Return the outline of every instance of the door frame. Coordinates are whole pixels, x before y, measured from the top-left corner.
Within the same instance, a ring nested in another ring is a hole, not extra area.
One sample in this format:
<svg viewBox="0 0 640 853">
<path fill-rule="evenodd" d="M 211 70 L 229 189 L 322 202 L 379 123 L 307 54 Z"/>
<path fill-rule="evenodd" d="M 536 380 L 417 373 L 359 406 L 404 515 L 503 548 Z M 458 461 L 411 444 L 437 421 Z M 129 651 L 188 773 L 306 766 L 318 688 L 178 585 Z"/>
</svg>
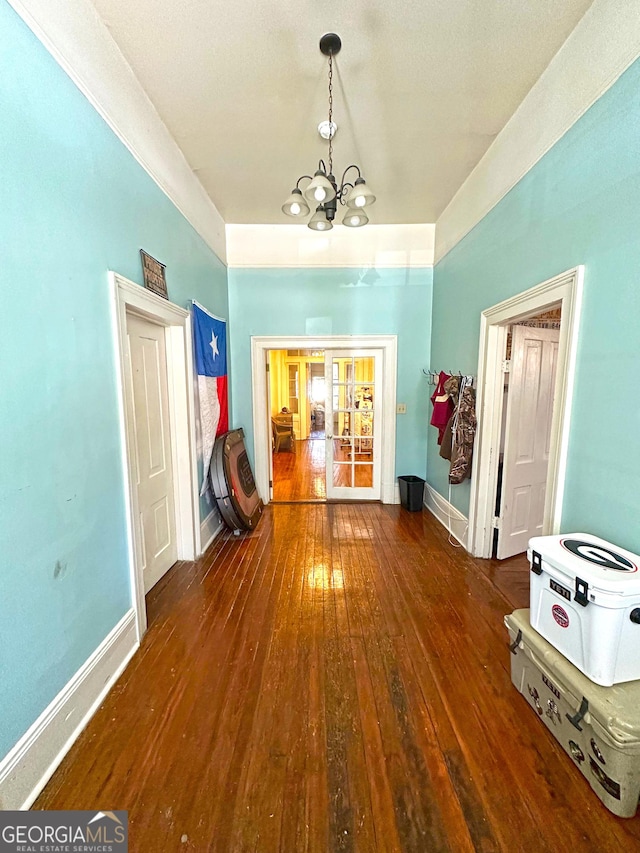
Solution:
<svg viewBox="0 0 640 853">
<path fill-rule="evenodd" d="M 398 502 L 397 491 L 395 486 L 396 430 L 397 335 L 340 336 L 251 336 L 251 343 L 253 427 L 256 483 L 260 496 L 265 504 L 270 501 L 269 477 L 271 449 L 270 413 L 268 409 L 266 360 L 268 350 L 297 349 L 323 350 L 328 349 L 383 349 L 381 497 L 381 503 L 390 504 Z"/>
<path fill-rule="evenodd" d="M 125 503 L 132 603 L 135 610 L 138 641 L 144 636 L 147 626 L 141 547 L 134 519 L 139 517 L 134 465 L 135 451 L 131 442 L 134 419 L 133 397 L 130 373 L 126 313 L 134 314 L 165 328 L 169 411 L 178 560 L 194 560 L 200 552 L 199 504 L 194 409 L 191 319 L 189 312 L 111 270 L 109 276 L 112 299 L 112 317 L 119 413 L 120 439 L 125 490 Z"/>
<path fill-rule="evenodd" d="M 554 304 L 561 303 L 561 323 L 553 407 L 543 529 L 545 535 L 559 533 L 560 529 L 569 438 L 584 272 L 582 264 L 487 309 L 481 313 L 477 392 L 478 432 L 475 450 L 474 474 L 472 478 L 469 513 L 469 550 L 475 557 L 490 558 L 492 549 L 503 401 L 503 365 L 508 326 L 518 320 L 537 313 Z"/>
</svg>

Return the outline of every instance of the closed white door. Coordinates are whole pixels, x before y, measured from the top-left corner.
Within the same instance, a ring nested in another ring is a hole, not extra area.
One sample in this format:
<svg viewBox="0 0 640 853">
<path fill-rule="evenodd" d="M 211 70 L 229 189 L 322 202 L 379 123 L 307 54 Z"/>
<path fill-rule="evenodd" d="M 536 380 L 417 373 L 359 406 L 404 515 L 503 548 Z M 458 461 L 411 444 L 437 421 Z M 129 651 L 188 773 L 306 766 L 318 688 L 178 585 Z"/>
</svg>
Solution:
<svg viewBox="0 0 640 853">
<path fill-rule="evenodd" d="M 140 558 L 143 568 L 144 588 L 147 593 L 177 560 L 176 523 L 175 515 L 165 339 L 165 328 L 135 315 L 127 313 L 127 327 L 133 411 L 129 420 L 129 445 L 134 451 L 135 480 L 137 484 L 137 500 L 138 516 L 135 520 Z"/>
<path fill-rule="evenodd" d="M 529 538 L 542 534 L 553 408 L 559 337 L 559 330 L 520 326 L 514 326 L 506 419 L 501 503 L 497 555 L 500 560 L 526 551 Z"/>
<path fill-rule="evenodd" d="M 378 349 L 365 350 L 325 350 L 326 411 L 325 426 L 326 460 L 326 494 L 329 499 L 379 500 L 381 495 L 382 382 L 383 352 Z"/>
</svg>

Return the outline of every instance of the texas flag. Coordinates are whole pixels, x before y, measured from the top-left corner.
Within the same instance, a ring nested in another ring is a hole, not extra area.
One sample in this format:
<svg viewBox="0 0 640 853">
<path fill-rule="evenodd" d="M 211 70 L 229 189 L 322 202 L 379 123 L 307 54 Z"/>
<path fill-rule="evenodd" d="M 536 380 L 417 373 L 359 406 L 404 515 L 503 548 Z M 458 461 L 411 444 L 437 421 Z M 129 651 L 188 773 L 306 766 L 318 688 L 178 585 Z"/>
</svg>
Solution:
<svg viewBox="0 0 640 853">
<path fill-rule="evenodd" d="M 211 314 L 197 302 L 193 301 L 193 323 L 196 369 L 197 376 L 204 475 L 201 495 L 208 490 L 209 479 L 208 474 L 215 438 L 228 431 L 228 405 L 226 339 L 226 321 Z"/>
</svg>

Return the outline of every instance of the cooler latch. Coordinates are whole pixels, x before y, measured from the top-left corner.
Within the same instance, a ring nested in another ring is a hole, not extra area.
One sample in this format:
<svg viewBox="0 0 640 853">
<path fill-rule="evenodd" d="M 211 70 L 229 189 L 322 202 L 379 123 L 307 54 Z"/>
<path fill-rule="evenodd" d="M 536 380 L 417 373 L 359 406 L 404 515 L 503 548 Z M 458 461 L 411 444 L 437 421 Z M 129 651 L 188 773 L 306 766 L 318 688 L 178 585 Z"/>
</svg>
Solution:
<svg viewBox="0 0 640 853">
<path fill-rule="evenodd" d="M 522 639 L 522 631 L 520 628 L 513 642 L 509 646 L 510 652 L 515 655 L 517 653 L 517 649 Z"/>
<path fill-rule="evenodd" d="M 577 577 L 576 576 L 575 585 L 575 589 L 574 600 L 582 606 L 587 606 L 589 602 L 588 599 L 588 583 Z"/>
<path fill-rule="evenodd" d="M 566 713 L 566 717 L 573 726 L 580 731 L 582 731 L 582 727 L 578 724 L 581 722 L 588 710 L 588 700 L 583 696 L 580 707 L 576 714 L 572 716 L 568 713 Z"/>
<path fill-rule="evenodd" d="M 539 575 L 541 575 L 543 571 L 542 566 L 542 559 L 541 554 L 534 550 L 532 553 L 531 567 L 531 571 Z"/>
</svg>

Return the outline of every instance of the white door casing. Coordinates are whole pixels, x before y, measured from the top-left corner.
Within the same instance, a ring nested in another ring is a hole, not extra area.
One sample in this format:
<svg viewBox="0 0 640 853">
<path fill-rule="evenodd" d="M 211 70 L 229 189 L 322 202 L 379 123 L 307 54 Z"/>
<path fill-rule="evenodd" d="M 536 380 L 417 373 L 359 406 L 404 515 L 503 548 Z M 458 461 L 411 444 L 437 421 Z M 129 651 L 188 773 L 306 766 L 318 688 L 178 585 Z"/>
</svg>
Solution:
<svg viewBox="0 0 640 853">
<path fill-rule="evenodd" d="M 399 502 L 395 479 L 396 405 L 397 349 L 397 335 L 362 336 L 319 336 L 315 337 L 265 336 L 251 336 L 252 383 L 252 406 L 254 442 L 255 477 L 259 495 L 266 504 L 270 500 L 269 478 L 269 468 L 271 452 L 271 426 L 267 398 L 267 374 L 265 367 L 268 350 L 296 349 L 313 350 L 342 349 L 381 349 L 384 355 L 382 390 L 381 471 L 381 502 L 388 504 Z"/>
<path fill-rule="evenodd" d="M 274 366 L 269 352 L 265 352 L 265 369 L 267 373 L 266 382 L 267 408 L 269 415 L 270 423 L 271 421 L 273 407 L 271 383 L 271 376 Z M 269 451 L 268 458 L 269 472 L 268 476 L 269 488 L 268 486 L 269 502 L 273 497 L 273 453 Z M 272 433 L 270 430 L 269 437 L 270 444 L 273 440 Z"/>
<path fill-rule="evenodd" d="M 381 491 L 381 437 L 383 352 L 379 349 L 325 350 L 325 370 L 326 398 L 325 402 L 326 492 L 328 499 L 379 500 Z M 367 399 L 362 399 L 363 388 L 367 391 Z"/>
<path fill-rule="evenodd" d="M 584 267 L 578 266 L 487 309 L 481 313 L 476 411 L 478 415 L 478 430 L 475 444 L 469 513 L 469 530 L 468 549 L 475 557 L 490 558 L 493 544 L 493 524 L 503 408 L 503 379 L 502 366 L 506 344 L 507 326 L 559 303 L 561 307 L 561 322 L 550 443 L 543 527 L 544 535 L 559 533 L 561 520 L 570 428 L 570 422 L 583 285 Z"/>
<path fill-rule="evenodd" d="M 500 517 L 497 557 L 503 559 L 525 551 L 530 538 L 543 533 L 545 498 L 550 446 L 553 404 L 559 337 L 559 330 L 515 325 L 512 329 L 512 342 L 507 403 Z"/>
<path fill-rule="evenodd" d="M 128 362 L 127 311 L 149 319 L 164 326 L 168 388 L 168 396 L 178 560 L 192 560 L 200 554 L 201 543 L 194 405 L 193 352 L 190 312 L 111 271 L 109 275 L 112 298 L 112 312 L 124 485 L 132 603 L 135 610 L 138 639 L 146 632 L 147 623 L 140 540 L 133 520 L 139 516 L 134 462 L 135 448 L 131 446 L 129 424 L 133 417 L 133 401 Z"/>
<path fill-rule="evenodd" d="M 165 327 L 127 311 L 127 334 L 129 346 L 129 367 L 133 406 L 133 416 L 128 425 L 130 431 L 129 444 L 134 450 L 133 466 L 137 492 L 138 515 L 134 520 L 141 550 L 144 590 L 146 594 L 177 560 L 176 525 L 169 411 L 165 335 Z"/>
</svg>

